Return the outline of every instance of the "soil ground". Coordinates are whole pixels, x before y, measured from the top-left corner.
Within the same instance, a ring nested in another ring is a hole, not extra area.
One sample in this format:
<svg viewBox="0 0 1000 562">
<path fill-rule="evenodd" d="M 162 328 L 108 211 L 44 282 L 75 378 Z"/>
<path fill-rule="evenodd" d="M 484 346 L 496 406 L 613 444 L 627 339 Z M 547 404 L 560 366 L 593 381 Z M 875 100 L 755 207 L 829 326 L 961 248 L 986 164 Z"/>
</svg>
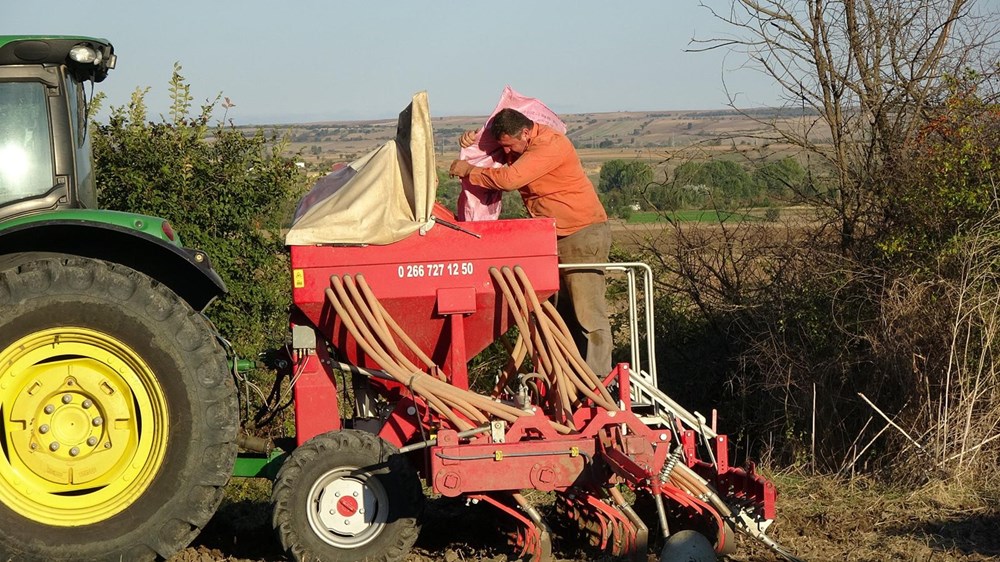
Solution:
<svg viewBox="0 0 1000 562">
<path fill-rule="evenodd" d="M 777 521 L 772 529 L 773 536 L 802 559 L 814 562 L 834 561 L 869 562 L 980 562 L 1000 559 L 1000 496 L 954 488 L 943 482 L 933 482 L 917 490 L 906 490 L 872 483 L 863 479 L 846 480 L 820 476 L 784 473 L 772 476 L 779 490 Z M 406 562 L 506 561 L 515 559 L 512 549 L 506 545 L 494 511 L 482 505 L 468 506 L 457 500 L 438 499 L 429 501 L 420 538 Z M 172 558 L 170 562 L 254 562 L 286 560 L 270 524 L 269 507 L 264 500 L 226 503 L 191 546 Z M 616 559 L 573 541 L 557 541 L 553 548 L 559 562 L 594 560 L 610 562 Z M 729 559 L 734 562 L 767 562 L 781 560 L 745 537 L 738 538 L 738 552 Z M 651 553 L 648 559 L 652 562 L 657 558 Z"/>
</svg>

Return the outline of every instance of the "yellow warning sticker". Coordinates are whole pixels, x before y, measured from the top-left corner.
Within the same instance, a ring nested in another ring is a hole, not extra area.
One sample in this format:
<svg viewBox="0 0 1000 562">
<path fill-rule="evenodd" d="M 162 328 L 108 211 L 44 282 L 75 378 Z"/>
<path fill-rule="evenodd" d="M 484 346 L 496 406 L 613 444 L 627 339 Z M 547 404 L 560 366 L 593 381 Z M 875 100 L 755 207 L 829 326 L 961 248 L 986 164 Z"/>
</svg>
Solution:
<svg viewBox="0 0 1000 562">
<path fill-rule="evenodd" d="M 293 288 L 304 288 L 305 286 L 304 271 L 301 269 L 293 269 Z"/>
</svg>

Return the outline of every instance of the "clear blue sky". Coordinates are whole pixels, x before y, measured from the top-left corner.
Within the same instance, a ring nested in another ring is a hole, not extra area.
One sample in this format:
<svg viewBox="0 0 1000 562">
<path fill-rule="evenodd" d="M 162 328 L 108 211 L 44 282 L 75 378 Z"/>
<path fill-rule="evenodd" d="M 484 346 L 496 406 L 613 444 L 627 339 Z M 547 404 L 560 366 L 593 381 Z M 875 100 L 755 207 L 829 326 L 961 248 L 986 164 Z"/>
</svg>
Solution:
<svg viewBox="0 0 1000 562">
<path fill-rule="evenodd" d="M 731 90 L 739 90 L 741 107 L 776 104 L 777 90 L 758 73 L 736 70 L 743 61 L 736 54 L 683 52 L 692 37 L 719 36 L 725 28 L 694 0 L 501 2 L 451 1 L 328 1 L 104 0 L 97 2 L 7 2 L 0 20 L 0 34 L 65 34 L 98 36 L 112 40 L 118 55 L 118 67 L 98 88 L 108 93 L 110 105 L 124 105 L 137 87 L 152 87 L 147 99 L 152 116 L 167 113 L 167 85 L 174 61 L 180 62 L 197 104 L 221 92 L 237 105 L 228 114 L 238 124 L 381 118 L 394 116 L 416 91 L 428 90 L 432 115 L 484 115 L 491 110 L 505 83 L 525 94 L 540 98 L 558 113 L 686 109 L 722 109 L 725 105 L 723 73 Z M 729 5 L 723 0 L 706 0 L 710 5 Z"/>
</svg>

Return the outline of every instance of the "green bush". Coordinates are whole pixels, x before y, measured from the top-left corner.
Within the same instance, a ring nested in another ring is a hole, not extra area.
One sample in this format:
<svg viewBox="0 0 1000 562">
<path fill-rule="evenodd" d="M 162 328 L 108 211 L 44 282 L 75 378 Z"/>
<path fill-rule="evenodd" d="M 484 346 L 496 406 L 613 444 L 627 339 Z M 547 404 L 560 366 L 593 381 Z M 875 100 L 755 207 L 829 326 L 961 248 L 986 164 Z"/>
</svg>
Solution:
<svg viewBox="0 0 1000 562">
<path fill-rule="evenodd" d="M 638 160 L 630 160 L 615 159 L 605 162 L 601 167 L 598 184 L 598 191 L 608 212 L 623 219 L 628 219 L 632 211 L 632 205 L 640 202 L 647 188 L 653 181 L 653 169 L 649 164 Z"/>
<path fill-rule="evenodd" d="M 621 191 L 626 192 L 641 191 L 645 186 L 653 181 L 653 170 L 649 164 L 638 160 L 630 160 L 614 159 L 606 162 L 601 166 L 598 188 L 600 192 Z"/>
<path fill-rule="evenodd" d="M 780 199 L 787 199 L 795 194 L 801 194 L 807 175 L 806 171 L 797 160 L 791 157 L 786 157 L 779 160 L 767 161 L 756 166 L 752 173 L 752 179 L 766 195 Z"/>
<path fill-rule="evenodd" d="M 885 206 L 885 227 L 876 241 L 877 248 L 890 260 L 935 260 L 935 253 L 949 246 L 955 238 L 968 232 L 972 226 L 996 214 L 998 174 L 1000 167 L 1000 105 L 988 102 L 979 95 L 975 86 L 976 74 L 950 81 L 950 94 L 941 105 L 928 115 L 927 121 L 902 147 L 897 158 L 888 164 L 889 172 L 896 179 L 888 190 Z"/>
<path fill-rule="evenodd" d="M 248 137 L 222 121 L 210 124 L 219 99 L 202 106 L 196 115 L 191 115 L 189 87 L 176 64 L 170 83 L 171 103 L 170 120 L 148 121 L 145 100 L 148 89 L 136 90 L 127 106 L 111 108 L 109 121 L 92 125 L 100 205 L 105 208 L 159 216 L 170 220 L 186 246 L 204 249 L 230 291 L 206 311 L 224 337 L 230 340 L 239 355 L 250 356 L 284 341 L 287 328 L 287 310 L 290 300 L 290 277 L 280 229 L 291 200 L 300 195 L 303 180 L 292 161 L 280 155 L 283 146 L 278 138 L 266 138 L 262 132 Z"/>
<path fill-rule="evenodd" d="M 747 204 L 759 195 L 761 188 L 747 172 L 737 163 L 727 160 L 716 159 L 705 162 L 686 162 L 678 166 L 674 173 L 676 186 L 682 186 L 695 185 L 708 187 L 715 198 L 728 207 L 741 204 Z"/>
</svg>

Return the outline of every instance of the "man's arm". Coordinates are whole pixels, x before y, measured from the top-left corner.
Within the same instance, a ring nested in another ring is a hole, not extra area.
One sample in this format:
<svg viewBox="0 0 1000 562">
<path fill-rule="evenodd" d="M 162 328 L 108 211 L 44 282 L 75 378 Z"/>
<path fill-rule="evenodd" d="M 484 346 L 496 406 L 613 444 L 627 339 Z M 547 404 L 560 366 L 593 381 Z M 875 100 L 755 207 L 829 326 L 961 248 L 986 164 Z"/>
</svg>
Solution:
<svg viewBox="0 0 1000 562">
<path fill-rule="evenodd" d="M 474 167 L 467 173 L 470 183 L 484 188 L 508 191 L 516 190 L 549 173 L 560 165 L 564 157 L 558 146 L 546 145 L 530 149 L 520 156 L 514 163 L 498 168 L 482 168 Z"/>
<path fill-rule="evenodd" d="M 449 168 L 449 175 L 452 177 L 466 178 L 475 167 L 467 161 L 458 159 L 453 160 Z"/>
</svg>

